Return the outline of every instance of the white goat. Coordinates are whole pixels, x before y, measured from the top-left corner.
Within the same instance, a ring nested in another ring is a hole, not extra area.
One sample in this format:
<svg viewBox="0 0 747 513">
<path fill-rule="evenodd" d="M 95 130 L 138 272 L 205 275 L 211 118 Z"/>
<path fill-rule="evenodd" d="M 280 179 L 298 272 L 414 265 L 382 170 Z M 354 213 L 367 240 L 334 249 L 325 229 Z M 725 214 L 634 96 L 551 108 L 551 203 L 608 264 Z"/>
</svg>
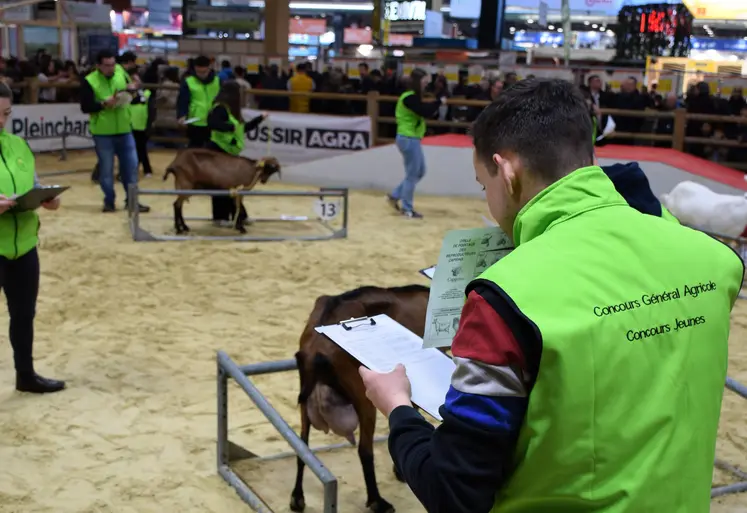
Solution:
<svg viewBox="0 0 747 513">
<path fill-rule="evenodd" d="M 670 193 L 661 195 L 662 203 L 681 223 L 710 232 L 736 238 L 742 234 L 747 224 L 747 195 L 730 195 L 715 193 L 706 186 L 690 181 L 683 181 L 676 185 Z"/>
</svg>

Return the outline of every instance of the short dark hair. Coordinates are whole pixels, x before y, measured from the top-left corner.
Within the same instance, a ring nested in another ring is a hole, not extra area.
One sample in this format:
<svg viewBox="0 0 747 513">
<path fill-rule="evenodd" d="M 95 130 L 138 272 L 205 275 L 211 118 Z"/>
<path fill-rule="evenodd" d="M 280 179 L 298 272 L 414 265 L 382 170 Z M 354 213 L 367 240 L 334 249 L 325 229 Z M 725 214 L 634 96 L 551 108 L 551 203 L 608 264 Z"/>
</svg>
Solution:
<svg viewBox="0 0 747 513">
<path fill-rule="evenodd" d="M 588 107 L 579 89 L 568 81 L 559 79 L 525 79 L 500 93 L 495 101 L 485 108 L 474 123 L 472 129 L 473 141 L 477 158 L 488 166 L 489 172 L 494 175 L 497 171 L 492 163 L 492 155 L 497 154 L 513 153 L 520 159 L 524 167 L 550 184 L 577 169 L 592 165 L 594 154 L 592 138 L 593 129 Z"/>
<path fill-rule="evenodd" d="M 599 75 L 595 74 L 591 75 L 590 75 L 587 80 L 587 84 L 591 83 L 592 80 L 599 79 L 601 80 Z"/>
<path fill-rule="evenodd" d="M 115 58 L 115 56 L 113 52 L 105 49 L 98 52 L 96 58 L 96 64 L 100 64 L 106 59 Z"/>
<path fill-rule="evenodd" d="M 6 98 L 11 100 L 13 99 L 13 95 L 12 91 L 5 82 L 0 82 L 0 98 Z"/>
<path fill-rule="evenodd" d="M 121 55 L 119 59 L 121 65 L 122 64 L 135 63 L 137 59 L 137 57 L 135 53 L 131 51 L 127 51 L 122 54 Z"/>
<path fill-rule="evenodd" d="M 209 58 L 207 56 L 201 55 L 194 59 L 193 63 L 195 67 L 209 67 L 211 63 Z"/>
</svg>

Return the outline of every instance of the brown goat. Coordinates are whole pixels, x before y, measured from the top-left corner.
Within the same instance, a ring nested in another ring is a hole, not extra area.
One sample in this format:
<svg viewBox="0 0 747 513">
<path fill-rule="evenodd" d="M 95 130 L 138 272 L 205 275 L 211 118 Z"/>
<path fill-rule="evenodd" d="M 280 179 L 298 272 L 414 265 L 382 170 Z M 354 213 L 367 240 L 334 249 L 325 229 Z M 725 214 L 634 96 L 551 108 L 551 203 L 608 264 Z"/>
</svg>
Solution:
<svg viewBox="0 0 747 513">
<path fill-rule="evenodd" d="M 379 495 L 374 468 L 373 442 L 377 411 L 366 395 L 364 386 L 358 371 L 360 363 L 324 335 L 317 333 L 314 328 L 321 325 L 328 325 L 355 318 L 385 314 L 419 336 L 423 337 L 429 288 L 418 285 L 410 285 L 405 287 L 383 288 L 366 286 L 335 296 L 322 296 L 317 298 L 300 339 L 300 349 L 296 354 L 300 378 L 300 392 L 298 400 L 301 407 L 301 438 L 308 445 L 311 426 L 326 432 L 330 430 L 355 444 L 354 432 L 360 419 L 358 454 L 362 465 L 367 494 L 366 506 L 376 513 L 394 513 L 394 507 Z M 302 511 L 305 507 L 303 488 L 303 473 L 305 465 L 299 457 L 297 461 L 297 478 L 291 498 L 290 508 L 294 511 Z"/>
<path fill-rule="evenodd" d="M 180 151 L 166 169 L 163 179 L 165 181 L 170 173 L 175 176 L 175 189 L 186 192 L 178 196 L 174 203 L 174 218 L 176 233 L 182 233 L 190 231 L 182 215 L 182 205 L 189 196 L 188 190 L 251 190 L 260 181 L 263 185 L 275 172 L 280 176 L 280 165 L 276 158 L 268 157 L 258 161 L 239 156 L 235 156 L 208 149 L 192 148 Z M 239 232 L 245 233 L 244 222 L 247 216 L 241 204 L 241 196 L 237 196 L 237 206 L 236 227 Z"/>
</svg>

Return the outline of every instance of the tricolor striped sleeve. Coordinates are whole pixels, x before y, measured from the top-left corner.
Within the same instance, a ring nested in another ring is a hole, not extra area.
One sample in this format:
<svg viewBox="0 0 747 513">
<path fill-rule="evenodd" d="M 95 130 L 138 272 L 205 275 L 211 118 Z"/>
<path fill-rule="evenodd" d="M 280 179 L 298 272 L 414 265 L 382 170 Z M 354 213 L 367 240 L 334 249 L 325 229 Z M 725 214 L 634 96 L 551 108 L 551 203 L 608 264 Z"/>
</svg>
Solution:
<svg viewBox="0 0 747 513">
<path fill-rule="evenodd" d="M 523 421 L 527 401 L 528 375 L 526 361 L 523 351 L 508 325 L 485 298 L 473 290 L 469 295 L 461 317 L 459 328 L 452 344 L 452 352 L 456 366 L 444 406 L 445 411 L 463 421 L 484 429 L 509 432 L 517 430 Z"/>
<path fill-rule="evenodd" d="M 487 513 L 493 506 L 496 492 L 510 476 L 518 433 L 523 421 L 532 384 L 530 377 L 536 373 L 541 349 L 541 340 L 533 325 L 518 312 L 511 301 L 495 285 L 485 282 L 475 282 L 465 304 L 457 333 L 453 341 L 452 352 L 457 365 L 444 405 L 439 409 L 444 421 L 435 429 L 411 406 L 399 406 L 389 416 L 389 450 L 395 465 L 413 492 L 429 513 Z"/>
</svg>

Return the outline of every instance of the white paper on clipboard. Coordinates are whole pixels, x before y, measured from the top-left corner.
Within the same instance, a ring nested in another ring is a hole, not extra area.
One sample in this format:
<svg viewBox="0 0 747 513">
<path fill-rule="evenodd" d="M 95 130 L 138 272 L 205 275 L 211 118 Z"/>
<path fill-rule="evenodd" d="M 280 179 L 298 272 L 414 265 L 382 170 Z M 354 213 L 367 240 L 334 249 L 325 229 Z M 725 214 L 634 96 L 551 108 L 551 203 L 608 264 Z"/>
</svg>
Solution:
<svg viewBox="0 0 747 513">
<path fill-rule="evenodd" d="M 190 118 L 183 121 L 182 124 L 186 125 L 194 123 L 200 120 L 200 118 L 198 117 L 192 117 L 194 118 Z"/>
<path fill-rule="evenodd" d="M 443 404 L 451 382 L 451 377 L 455 369 L 455 365 L 451 358 L 435 348 L 424 349 L 422 339 L 386 315 L 382 314 L 370 318 L 354 319 L 337 324 L 315 327 L 316 331 L 325 335 L 369 369 L 383 373 L 390 372 L 399 363 L 404 364 L 411 386 L 413 403 L 437 420 L 443 421 L 438 411 Z"/>
</svg>

